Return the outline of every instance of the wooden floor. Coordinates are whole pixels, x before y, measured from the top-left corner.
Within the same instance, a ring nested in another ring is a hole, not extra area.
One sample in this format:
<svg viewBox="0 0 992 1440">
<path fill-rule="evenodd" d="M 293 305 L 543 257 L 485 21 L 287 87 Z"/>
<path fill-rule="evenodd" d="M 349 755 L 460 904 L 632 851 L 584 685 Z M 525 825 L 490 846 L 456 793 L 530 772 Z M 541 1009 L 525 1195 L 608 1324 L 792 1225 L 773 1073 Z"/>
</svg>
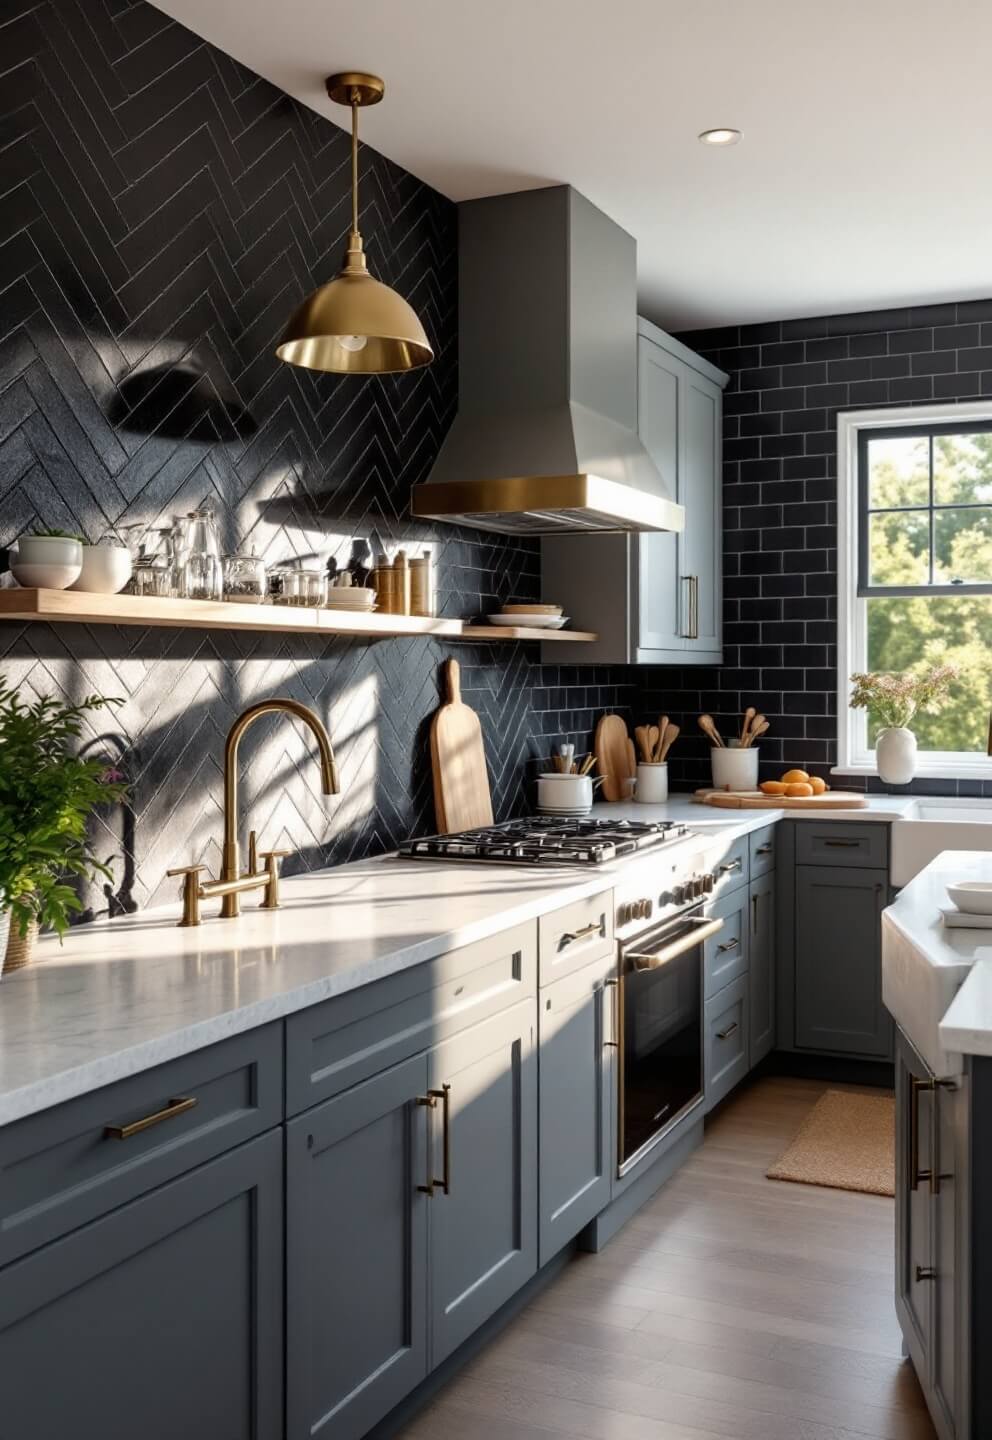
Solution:
<svg viewBox="0 0 992 1440">
<path fill-rule="evenodd" d="M 764 1170 L 781 1152 L 825 1086 L 807 1081 L 775 1078 L 758 1081 L 726 1105 L 708 1125 L 705 1142 L 686 1165 L 598 1256 L 581 1255 L 404 1429 L 403 1440 L 543 1440 L 563 1436 L 610 1440 L 852 1440 L 862 1436 L 902 1440 L 933 1440 L 934 1434 L 910 1365 L 900 1359 L 900 1337 L 893 1311 L 893 1203 L 891 1199 L 766 1180 Z"/>
</svg>

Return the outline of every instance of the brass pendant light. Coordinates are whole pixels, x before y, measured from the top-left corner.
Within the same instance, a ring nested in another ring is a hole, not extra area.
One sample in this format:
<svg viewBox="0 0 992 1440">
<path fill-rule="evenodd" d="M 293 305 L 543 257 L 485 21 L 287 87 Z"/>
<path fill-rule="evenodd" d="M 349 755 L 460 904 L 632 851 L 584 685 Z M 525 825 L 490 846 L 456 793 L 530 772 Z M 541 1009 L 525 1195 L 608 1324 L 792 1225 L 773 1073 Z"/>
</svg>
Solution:
<svg viewBox="0 0 992 1440">
<path fill-rule="evenodd" d="M 434 354 L 416 313 L 401 296 L 369 275 L 358 225 L 358 109 L 381 101 L 385 83 L 376 76 L 356 71 L 331 75 L 326 82 L 328 95 L 335 102 L 352 107 L 351 175 L 352 221 L 342 268 L 335 279 L 312 292 L 292 317 L 276 352 L 279 358 L 289 363 L 324 372 L 359 374 L 404 372 L 430 363 Z"/>
</svg>

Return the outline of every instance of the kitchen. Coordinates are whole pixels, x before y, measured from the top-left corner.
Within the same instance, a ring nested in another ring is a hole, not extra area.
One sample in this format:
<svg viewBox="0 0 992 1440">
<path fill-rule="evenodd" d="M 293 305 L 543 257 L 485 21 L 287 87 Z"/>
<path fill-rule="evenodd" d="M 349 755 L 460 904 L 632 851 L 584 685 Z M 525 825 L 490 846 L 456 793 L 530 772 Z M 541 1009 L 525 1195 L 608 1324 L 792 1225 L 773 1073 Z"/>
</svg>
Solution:
<svg viewBox="0 0 992 1440">
<path fill-rule="evenodd" d="M 946 889 L 991 882 L 986 439 L 992 430 L 992 283 L 978 242 L 989 220 L 974 144 L 988 18 L 962 2 L 955 26 L 838 6 L 830 25 L 779 2 L 685 13 L 630 0 L 607 35 L 577 6 L 367 6 L 328 18 L 324 6 L 11 0 L 3 15 L 7 125 L 0 434 L 0 809 L 7 838 L 62 784 L 77 828 L 18 869 L 0 849 L 7 954 L 0 982 L 0 1434 L 237 1437 L 601 1434 L 964 1437 L 992 1434 L 981 1356 L 985 1322 L 983 1101 L 992 1031 L 986 980 L 990 930 Z M 938 172 L 951 199 L 902 221 L 896 199 Z M 903 78 L 929 66 L 926 97 L 876 85 L 880 64 Z"/>
</svg>

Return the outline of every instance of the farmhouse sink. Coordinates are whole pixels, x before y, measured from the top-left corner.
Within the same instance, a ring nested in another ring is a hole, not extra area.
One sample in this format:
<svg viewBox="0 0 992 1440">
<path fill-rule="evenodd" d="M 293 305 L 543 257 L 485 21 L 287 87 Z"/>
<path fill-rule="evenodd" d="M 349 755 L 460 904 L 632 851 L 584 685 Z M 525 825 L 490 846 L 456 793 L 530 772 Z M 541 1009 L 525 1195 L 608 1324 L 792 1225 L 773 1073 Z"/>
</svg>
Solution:
<svg viewBox="0 0 992 1440">
<path fill-rule="evenodd" d="M 892 883 L 898 887 L 904 886 L 940 853 L 947 850 L 992 851 L 992 800 L 983 799 L 931 798 L 922 797 L 915 801 L 904 817 L 892 823 L 891 868 Z"/>
</svg>

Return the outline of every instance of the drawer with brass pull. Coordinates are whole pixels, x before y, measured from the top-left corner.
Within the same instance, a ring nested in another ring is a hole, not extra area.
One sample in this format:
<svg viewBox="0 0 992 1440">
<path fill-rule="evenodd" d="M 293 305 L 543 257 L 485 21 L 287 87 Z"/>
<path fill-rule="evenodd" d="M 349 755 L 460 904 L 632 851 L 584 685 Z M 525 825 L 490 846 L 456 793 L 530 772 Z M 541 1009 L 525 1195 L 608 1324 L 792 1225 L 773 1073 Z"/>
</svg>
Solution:
<svg viewBox="0 0 992 1440">
<path fill-rule="evenodd" d="M 771 826 L 758 831 L 752 832 L 749 837 L 750 861 L 750 877 L 752 881 L 774 871 L 776 862 L 775 827 Z"/>
<path fill-rule="evenodd" d="M 608 890 L 569 904 L 539 918 L 539 983 L 542 987 L 614 951 L 614 908 L 612 891 Z"/>
<path fill-rule="evenodd" d="M 705 916 L 723 920 L 722 928 L 703 943 L 703 995 L 708 999 L 748 971 L 748 895 L 746 890 L 736 889 L 705 908 Z"/>
<path fill-rule="evenodd" d="M 282 1023 L 275 1023 L 207 1047 L 0 1129 L 0 1265 L 32 1250 L 280 1123 L 283 1092 Z"/>
<path fill-rule="evenodd" d="M 799 820 L 796 824 L 796 863 L 863 867 L 885 869 L 888 865 L 888 850 L 889 828 L 887 824 L 867 822 L 847 823 L 840 822 L 814 823 Z"/>
</svg>

